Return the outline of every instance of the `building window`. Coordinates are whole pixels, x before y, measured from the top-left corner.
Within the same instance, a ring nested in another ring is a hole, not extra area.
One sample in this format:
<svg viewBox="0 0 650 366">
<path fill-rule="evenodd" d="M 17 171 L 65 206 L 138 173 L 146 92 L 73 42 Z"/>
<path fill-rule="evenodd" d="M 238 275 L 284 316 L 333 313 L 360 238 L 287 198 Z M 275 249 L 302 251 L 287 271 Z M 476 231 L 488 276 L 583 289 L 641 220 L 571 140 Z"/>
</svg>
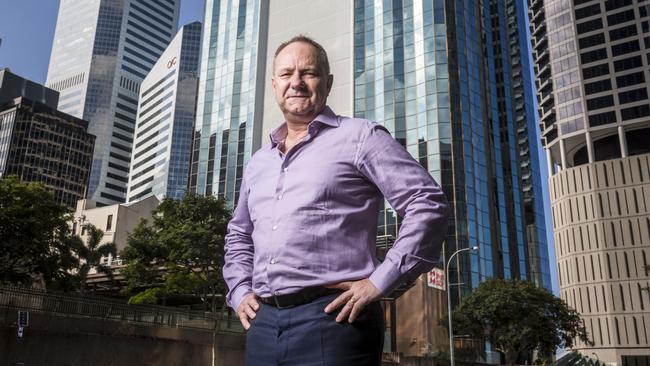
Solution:
<svg viewBox="0 0 650 366">
<path fill-rule="evenodd" d="M 112 230 L 112 223 L 113 215 L 108 215 L 107 220 L 106 227 L 106 231 L 108 231 Z"/>
</svg>

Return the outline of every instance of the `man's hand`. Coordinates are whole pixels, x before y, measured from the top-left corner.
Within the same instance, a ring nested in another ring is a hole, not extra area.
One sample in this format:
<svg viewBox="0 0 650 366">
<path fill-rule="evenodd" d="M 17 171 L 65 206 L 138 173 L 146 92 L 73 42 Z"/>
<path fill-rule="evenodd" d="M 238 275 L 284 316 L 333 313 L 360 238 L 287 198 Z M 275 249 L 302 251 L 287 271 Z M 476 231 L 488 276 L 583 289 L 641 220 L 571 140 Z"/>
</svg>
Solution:
<svg viewBox="0 0 650 366">
<path fill-rule="evenodd" d="M 366 305 L 379 299 L 381 295 L 380 291 L 367 279 L 363 279 L 358 281 L 349 281 L 327 286 L 325 287 L 346 290 L 329 304 L 325 308 L 325 313 L 330 313 L 344 305 L 343 308 L 336 318 L 336 322 L 341 322 L 347 319 L 349 323 L 353 322 Z"/>
<path fill-rule="evenodd" d="M 260 306 L 257 300 L 257 296 L 253 293 L 248 293 L 243 299 L 237 308 L 236 313 L 239 318 L 241 323 L 245 330 L 248 330 L 250 327 L 250 321 L 256 317 L 256 311 L 259 311 Z"/>
</svg>

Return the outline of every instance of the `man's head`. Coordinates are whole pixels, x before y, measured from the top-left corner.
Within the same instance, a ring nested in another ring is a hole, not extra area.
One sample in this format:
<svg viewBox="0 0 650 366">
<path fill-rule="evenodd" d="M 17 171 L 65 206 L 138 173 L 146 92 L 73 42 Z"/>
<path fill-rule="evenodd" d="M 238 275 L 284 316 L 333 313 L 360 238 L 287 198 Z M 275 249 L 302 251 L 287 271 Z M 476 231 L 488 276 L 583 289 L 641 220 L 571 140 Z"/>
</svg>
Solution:
<svg viewBox="0 0 650 366">
<path fill-rule="evenodd" d="M 327 97 L 332 87 L 333 77 L 329 72 L 329 65 L 326 52 L 320 44 L 305 36 L 297 36 L 280 45 L 276 51 L 273 66 L 272 84 L 276 99 L 287 121 L 291 123 L 308 123 L 320 113 L 326 105 Z"/>
</svg>

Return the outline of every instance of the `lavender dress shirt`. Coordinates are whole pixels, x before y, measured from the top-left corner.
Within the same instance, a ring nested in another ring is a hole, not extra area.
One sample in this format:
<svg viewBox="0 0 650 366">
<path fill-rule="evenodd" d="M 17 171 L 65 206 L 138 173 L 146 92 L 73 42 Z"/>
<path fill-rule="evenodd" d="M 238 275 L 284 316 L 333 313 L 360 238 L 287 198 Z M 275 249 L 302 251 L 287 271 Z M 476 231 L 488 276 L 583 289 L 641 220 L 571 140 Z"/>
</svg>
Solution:
<svg viewBox="0 0 650 366">
<path fill-rule="evenodd" d="M 440 187 L 427 172 L 382 126 L 367 120 L 337 116 L 328 106 L 309 125 L 307 136 L 285 155 L 278 146 L 286 136 L 286 123 L 271 133 L 271 144 L 263 147 L 251 158 L 244 173 L 238 203 L 228 227 L 225 248 L 224 278 L 230 290 L 227 295 L 228 304 L 236 309 L 245 295 L 252 292 L 261 297 L 293 293 L 307 287 L 368 278 L 384 295 L 403 282 L 413 281 L 422 273 L 434 266 L 421 258 L 437 262 L 446 229 L 448 204 Z M 375 254 L 378 211 L 382 195 L 403 219 L 397 239 L 381 264 Z"/>
</svg>

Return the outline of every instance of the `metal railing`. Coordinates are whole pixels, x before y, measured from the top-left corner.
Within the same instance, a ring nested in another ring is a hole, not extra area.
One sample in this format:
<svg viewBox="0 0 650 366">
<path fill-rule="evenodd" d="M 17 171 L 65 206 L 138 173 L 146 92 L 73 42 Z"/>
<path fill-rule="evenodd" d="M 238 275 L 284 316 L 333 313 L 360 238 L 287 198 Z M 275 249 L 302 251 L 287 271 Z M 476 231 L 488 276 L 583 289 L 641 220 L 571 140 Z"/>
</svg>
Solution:
<svg viewBox="0 0 650 366">
<path fill-rule="evenodd" d="M 216 328 L 218 332 L 231 333 L 242 333 L 243 331 L 238 319 L 225 313 L 221 314 L 159 306 L 145 305 L 131 305 L 115 300 L 77 294 L 53 292 L 39 289 L 11 286 L 0 286 L 0 308 L 4 308 L 33 311 L 57 315 L 129 322 L 145 325 L 197 329 L 211 331 Z"/>
</svg>

